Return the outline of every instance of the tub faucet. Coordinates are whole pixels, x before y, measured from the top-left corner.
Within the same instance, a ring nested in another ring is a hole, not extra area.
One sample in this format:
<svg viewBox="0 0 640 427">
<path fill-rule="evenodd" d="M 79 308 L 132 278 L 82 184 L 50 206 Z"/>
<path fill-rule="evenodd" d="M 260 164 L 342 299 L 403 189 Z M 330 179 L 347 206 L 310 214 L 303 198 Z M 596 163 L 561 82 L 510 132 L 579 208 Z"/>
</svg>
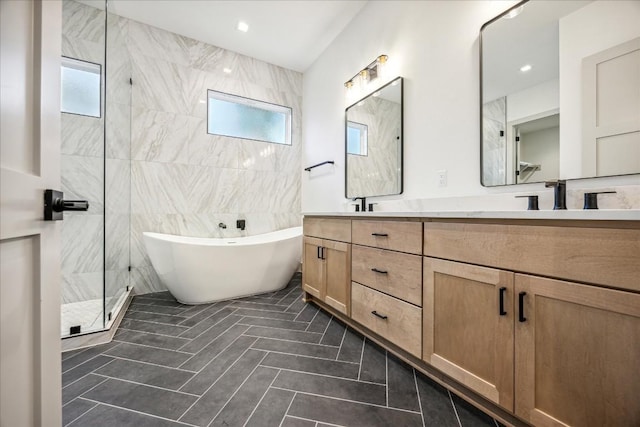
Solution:
<svg viewBox="0 0 640 427">
<path fill-rule="evenodd" d="M 554 187 L 554 210 L 566 210 L 566 180 L 561 180 L 557 179 L 559 180 L 545 182 L 545 187 L 549 188 L 550 187 Z"/>
<path fill-rule="evenodd" d="M 227 228 L 226 224 L 225 224 L 221 222 L 221 223 L 218 224 L 219 228 L 225 229 Z"/>
<path fill-rule="evenodd" d="M 351 200 L 355 201 L 359 200 L 361 201 L 360 206 L 360 211 L 365 212 L 367 211 L 366 204 L 366 197 L 356 197 Z"/>
</svg>

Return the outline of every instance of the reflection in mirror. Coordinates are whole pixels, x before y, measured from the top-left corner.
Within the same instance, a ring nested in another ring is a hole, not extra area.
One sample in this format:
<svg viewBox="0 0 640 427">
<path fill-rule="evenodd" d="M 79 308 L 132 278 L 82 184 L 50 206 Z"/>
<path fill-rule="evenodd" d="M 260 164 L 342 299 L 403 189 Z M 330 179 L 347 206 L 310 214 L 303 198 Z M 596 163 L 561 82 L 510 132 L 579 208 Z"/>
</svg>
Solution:
<svg viewBox="0 0 640 427">
<path fill-rule="evenodd" d="M 483 26 L 481 33 L 481 82 L 482 104 L 481 177 L 483 185 L 490 186 L 537 182 L 558 178 L 571 179 L 640 173 L 640 24 L 640 1 L 554 1 L 531 0 L 520 3 Z"/>
<path fill-rule="evenodd" d="M 346 109 L 345 137 L 346 167 L 346 198 L 365 197 L 400 194 L 402 190 L 402 78 L 398 77 L 390 83 Z"/>
</svg>

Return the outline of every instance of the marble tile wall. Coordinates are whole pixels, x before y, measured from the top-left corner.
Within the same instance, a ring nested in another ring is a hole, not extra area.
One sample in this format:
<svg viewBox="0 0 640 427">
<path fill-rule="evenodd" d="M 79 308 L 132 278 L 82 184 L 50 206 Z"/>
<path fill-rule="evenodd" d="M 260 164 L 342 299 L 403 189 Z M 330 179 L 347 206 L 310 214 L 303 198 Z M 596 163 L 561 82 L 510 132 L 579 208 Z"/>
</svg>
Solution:
<svg viewBox="0 0 640 427">
<path fill-rule="evenodd" d="M 142 231 L 149 231 L 200 237 L 233 237 L 256 234 L 300 225 L 301 134 L 302 74 L 137 22 L 122 19 L 128 23 L 127 47 L 131 57 L 131 74 L 133 81 L 131 103 L 131 249 L 132 281 L 136 294 L 164 290 L 150 264 L 142 239 Z M 289 146 L 211 135 L 207 134 L 207 89 L 219 91 L 293 107 L 293 144 Z M 235 228 L 236 219 L 246 219 L 247 228 L 243 232 Z M 232 73 L 224 73 L 223 68 L 230 68 Z M 220 223 L 226 224 L 226 229 L 219 228 Z"/>
<path fill-rule="evenodd" d="M 380 98 L 370 97 L 363 106 L 358 106 L 349 110 L 349 120 L 368 125 L 368 151 L 366 156 L 354 155 L 348 155 L 347 166 L 348 194 L 355 196 L 383 195 L 396 194 L 400 191 L 400 183 L 398 171 L 399 165 L 399 143 L 401 115 L 401 104 Z"/>
<path fill-rule="evenodd" d="M 506 184 L 506 110 L 506 96 L 483 104 L 483 142 L 482 146 L 483 152 L 483 182 L 485 186 L 503 185 Z M 503 131 L 503 136 L 500 135 L 500 131 Z"/>
<path fill-rule="evenodd" d="M 65 212 L 62 224 L 62 303 L 68 303 L 102 298 L 103 294 L 104 188 L 104 114 L 99 118 L 61 113 L 61 169 L 62 189 L 67 199 L 87 199 L 91 207 L 88 212 Z M 69 0 L 64 0 L 62 4 L 62 55 L 104 65 L 105 19 L 104 11 Z"/>
</svg>

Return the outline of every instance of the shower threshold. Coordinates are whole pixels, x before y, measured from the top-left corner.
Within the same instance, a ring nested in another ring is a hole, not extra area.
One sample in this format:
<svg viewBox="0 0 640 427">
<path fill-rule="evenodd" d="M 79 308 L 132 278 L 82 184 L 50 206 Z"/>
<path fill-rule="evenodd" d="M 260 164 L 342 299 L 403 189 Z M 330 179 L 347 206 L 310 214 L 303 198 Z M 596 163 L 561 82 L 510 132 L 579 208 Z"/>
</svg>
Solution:
<svg viewBox="0 0 640 427">
<path fill-rule="evenodd" d="M 108 320 L 104 328 L 95 327 L 102 323 L 103 313 L 103 303 L 102 299 L 91 300 L 75 303 L 63 304 L 62 309 L 61 334 L 62 342 L 62 352 L 68 351 L 90 346 L 107 343 L 111 341 L 131 301 L 133 288 L 131 285 L 128 290 L 122 293 L 113 307 L 111 319 Z M 79 334 L 69 335 L 70 327 L 81 324 L 86 332 L 80 332 Z M 112 298 L 107 298 L 107 305 L 114 299 Z"/>
</svg>

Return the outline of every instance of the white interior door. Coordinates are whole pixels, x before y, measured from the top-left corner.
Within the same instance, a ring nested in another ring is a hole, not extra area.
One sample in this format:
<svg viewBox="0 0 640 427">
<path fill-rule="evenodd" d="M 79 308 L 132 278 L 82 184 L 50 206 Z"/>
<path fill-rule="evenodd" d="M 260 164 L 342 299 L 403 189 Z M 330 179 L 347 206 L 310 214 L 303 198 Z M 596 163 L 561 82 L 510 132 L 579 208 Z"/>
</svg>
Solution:
<svg viewBox="0 0 640 427">
<path fill-rule="evenodd" d="M 640 37 L 583 59 L 583 176 L 604 176 L 624 174 L 640 173 Z"/>
<path fill-rule="evenodd" d="M 0 105 L 0 335 L 0 427 L 61 426 L 60 289 L 60 260 L 59 223 L 43 221 L 43 193 L 46 188 L 58 189 L 60 185 L 60 64 L 61 42 L 61 4 L 59 0 L 1 0 L 0 5 Z"/>
</svg>

